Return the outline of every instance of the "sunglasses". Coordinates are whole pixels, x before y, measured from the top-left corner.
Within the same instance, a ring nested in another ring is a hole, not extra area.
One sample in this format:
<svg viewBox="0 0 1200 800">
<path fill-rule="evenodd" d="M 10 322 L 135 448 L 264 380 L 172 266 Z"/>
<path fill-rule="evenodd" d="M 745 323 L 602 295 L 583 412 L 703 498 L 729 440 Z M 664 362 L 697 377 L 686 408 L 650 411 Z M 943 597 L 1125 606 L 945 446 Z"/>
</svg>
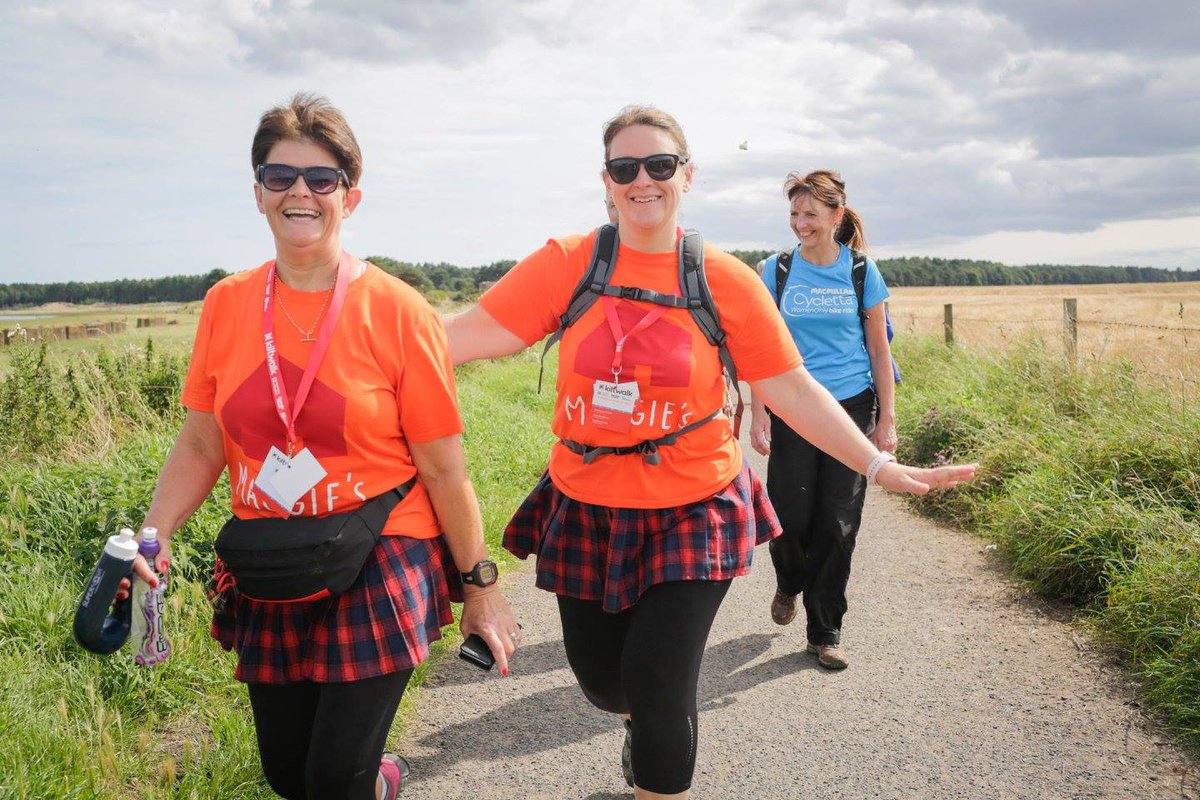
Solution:
<svg viewBox="0 0 1200 800">
<path fill-rule="evenodd" d="M 631 183 L 636 179 L 640 169 L 643 164 L 650 179 L 657 181 L 666 181 L 673 177 L 679 164 L 686 164 L 688 160 L 674 154 L 655 154 L 643 158 L 621 157 L 607 160 L 604 165 L 609 176 L 615 183 L 623 185 Z"/>
<path fill-rule="evenodd" d="M 256 170 L 256 176 L 259 183 L 268 190 L 278 192 L 287 190 L 294 184 L 299 176 L 303 175 L 307 187 L 316 194 L 330 194 L 338 188 L 339 182 L 344 180 L 349 188 L 349 179 L 343 169 L 320 166 L 299 168 L 284 164 L 260 164 Z"/>
</svg>

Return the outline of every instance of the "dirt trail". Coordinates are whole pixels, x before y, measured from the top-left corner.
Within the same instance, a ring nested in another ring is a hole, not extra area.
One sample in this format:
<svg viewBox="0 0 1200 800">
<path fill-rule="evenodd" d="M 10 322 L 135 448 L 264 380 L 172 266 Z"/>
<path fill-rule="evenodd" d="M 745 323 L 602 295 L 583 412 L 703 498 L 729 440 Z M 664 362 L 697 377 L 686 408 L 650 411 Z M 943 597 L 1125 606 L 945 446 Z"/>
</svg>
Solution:
<svg viewBox="0 0 1200 800">
<path fill-rule="evenodd" d="M 843 641 L 854 661 L 847 671 L 830 674 L 805 653 L 803 620 L 783 629 L 772 624 L 767 610 L 775 583 L 766 547 L 758 549 L 752 575 L 735 581 L 710 636 L 700 686 L 700 741 L 693 799 L 884 798 L 1200 799 L 1200 767 L 1143 717 L 1122 671 L 1108 667 L 1083 634 L 1008 580 L 977 540 L 909 514 L 899 500 L 872 489 L 858 543 Z M 592 708 L 582 697 L 567 666 L 553 596 L 533 587 L 529 565 L 506 576 L 507 592 L 525 626 L 525 641 L 508 679 L 483 674 L 457 659 L 447 659 L 420 694 L 404 751 L 414 765 L 414 779 L 403 795 L 408 800 L 563 798 L 614 800 L 633 797 L 620 776 L 620 720 Z"/>
</svg>

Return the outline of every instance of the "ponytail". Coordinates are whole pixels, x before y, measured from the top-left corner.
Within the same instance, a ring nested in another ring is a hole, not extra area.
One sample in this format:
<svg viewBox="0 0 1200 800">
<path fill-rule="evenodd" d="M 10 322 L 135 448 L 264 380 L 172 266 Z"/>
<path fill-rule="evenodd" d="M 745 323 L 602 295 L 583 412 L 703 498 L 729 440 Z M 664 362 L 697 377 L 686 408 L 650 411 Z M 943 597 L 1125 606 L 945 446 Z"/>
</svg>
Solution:
<svg viewBox="0 0 1200 800">
<path fill-rule="evenodd" d="M 863 224 L 860 215 L 849 205 L 843 207 L 843 217 L 835 236 L 836 240 L 854 250 L 863 251 L 867 249 Z"/>
</svg>

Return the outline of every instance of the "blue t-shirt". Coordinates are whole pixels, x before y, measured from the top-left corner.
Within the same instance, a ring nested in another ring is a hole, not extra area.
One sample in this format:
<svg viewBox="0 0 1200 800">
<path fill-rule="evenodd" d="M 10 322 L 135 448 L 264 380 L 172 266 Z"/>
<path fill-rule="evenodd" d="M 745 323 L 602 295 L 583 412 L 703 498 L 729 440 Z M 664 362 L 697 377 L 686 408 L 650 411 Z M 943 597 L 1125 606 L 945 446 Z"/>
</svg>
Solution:
<svg viewBox="0 0 1200 800">
<path fill-rule="evenodd" d="M 865 346 L 864 333 L 851 277 L 852 257 L 849 247 L 840 244 L 839 256 L 831 266 L 817 266 L 805 260 L 798 247 L 793 250 L 791 267 L 784 289 L 782 303 L 778 303 L 784 320 L 804 360 L 804 366 L 838 401 L 853 397 L 873 385 L 870 358 Z M 884 301 L 890 294 L 874 261 L 868 257 L 864 285 L 864 308 L 870 308 Z M 761 277 L 773 299 L 775 294 L 777 254 L 765 260 Z"/>
</svg>

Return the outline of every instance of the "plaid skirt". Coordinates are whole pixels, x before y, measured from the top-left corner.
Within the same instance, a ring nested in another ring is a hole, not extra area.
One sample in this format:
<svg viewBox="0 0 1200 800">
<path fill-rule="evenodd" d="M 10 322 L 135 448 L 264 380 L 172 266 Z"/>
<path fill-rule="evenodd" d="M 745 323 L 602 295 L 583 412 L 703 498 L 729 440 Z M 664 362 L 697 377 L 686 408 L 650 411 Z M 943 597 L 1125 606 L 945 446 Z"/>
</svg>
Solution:
<svg viewBox="0 0 1200 800">
<path fill-rule="evenodd" d="M 722 581 L 748 573 L 755 546 L 781 535 L 781 526 L 759 479 L 746 463 L 732 483 L 706 499 L 681 506 L 659 509 L 620 508 L 589 504 L 571 499 L 556 487 L 545 473 L 510 521 L 504 533 L 503 547 L 520 558 L 537 555 L 536 586 L 554 593 L 582 600 L 600 600 L 604 610 L 614 614 L 633 606 L 648 588 L 659 583 L 684 580 Z"/>
<path fill-rule="evenodd" d="M 453 621 L 451 602 L 462 602 L 462 584 L 443 536 L 424 539 L 388 535 L 381 538 L 356 581 L 343 595 L 305 602 L 263 603 L 229 591 L 215 604 L 211 634 L 227 650 L 234 650 L 239 658 L 234 678 L 247 683 L 281 684 L 306 680 L 321 683 L 354 681 L 413 668 L 427 657 L 429 644 L 441 638 L 441 628 Z M 218 559 L 218 576 L 224 566 Z"/>
</svg>

